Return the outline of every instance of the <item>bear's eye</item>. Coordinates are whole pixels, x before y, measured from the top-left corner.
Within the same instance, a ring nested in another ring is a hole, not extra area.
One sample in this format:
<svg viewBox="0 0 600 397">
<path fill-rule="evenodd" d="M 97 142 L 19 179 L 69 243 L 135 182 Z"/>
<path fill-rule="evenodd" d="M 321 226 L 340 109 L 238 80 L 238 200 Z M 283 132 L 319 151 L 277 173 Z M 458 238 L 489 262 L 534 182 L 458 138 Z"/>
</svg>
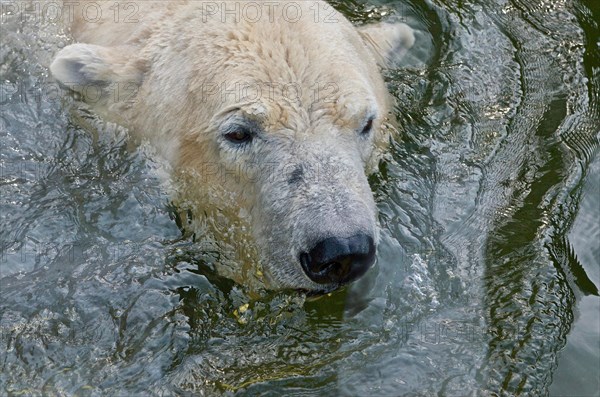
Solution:
<svg viewBox="0 0 600 397">
<path fill-rule="evenodd" d="M 246 143 L 252 140 L 253 136 L 251 132 L 248 130 L 241 127 L 224 135 L 226 139 L 230 142 L 237 144 L 241 144 Z"/>
<path fill-rule="evenodd" d="M 363 128 L 361 131 L 361 135 L 367 135 L 371 132 L 373 125 L 374 120 L 372 116 L 371 118 L 368 119 Z"/>
</svg>

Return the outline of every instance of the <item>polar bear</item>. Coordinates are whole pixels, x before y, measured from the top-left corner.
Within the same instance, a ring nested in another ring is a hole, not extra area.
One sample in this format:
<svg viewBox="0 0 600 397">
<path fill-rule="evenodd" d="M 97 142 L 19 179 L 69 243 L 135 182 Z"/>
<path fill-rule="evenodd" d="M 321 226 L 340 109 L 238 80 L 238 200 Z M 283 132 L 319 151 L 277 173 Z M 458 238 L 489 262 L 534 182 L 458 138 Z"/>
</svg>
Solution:
<svg viewBox="0 0 600 397">
<path fill-rule="evenodd" d="M 148 140 L 169 163 L 177 189 L 174 198 L 178 206 L 192 212 L 192 227 L 198 232 L 211 234 L 227 255 L 242 252 L 225 273 L 242 284 L 254 265 L 267 288 L 304 290 L 313 293 L 329 292 L 362 276 L 375 262 L 378 238 L 377 209 L 366 177 L 374 170 L 393 130 L 391 100 L 379 69 L 395 64 L 414 43 L 413 29 L 402 23 L 381 23 L 356 27 L 323 0 L 242 1 L 143 1 L 119 3 L 112 1 L 77 2 L 72 8 L 71 32 L 76 42 L 60 50 L 50 67 L 53 76 L 64 86 L 78 93 L 100 116 L 129 128 L 134 139 Z"/>
</svg>

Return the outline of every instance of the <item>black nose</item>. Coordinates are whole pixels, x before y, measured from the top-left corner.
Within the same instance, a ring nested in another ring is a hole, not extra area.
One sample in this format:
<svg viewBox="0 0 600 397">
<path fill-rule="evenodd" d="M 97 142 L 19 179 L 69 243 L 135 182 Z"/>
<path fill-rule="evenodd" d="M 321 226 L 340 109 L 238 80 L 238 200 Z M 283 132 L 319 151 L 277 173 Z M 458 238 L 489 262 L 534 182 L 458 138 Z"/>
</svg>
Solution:
<svg viewBox="0 0 600 397">
<path fill-rule="evenodd" d="M 348 238 L 331 237 L 321 241 L 309 252 L 300 254 L 300 261 L 304 271 L 310 279 L 319 284 L 342 284 L 350 282 L 359 278 L 371 267 L 375 260 L 376 248 L 372 237 L 363 234 L 359 234 Z"/>
</svg>

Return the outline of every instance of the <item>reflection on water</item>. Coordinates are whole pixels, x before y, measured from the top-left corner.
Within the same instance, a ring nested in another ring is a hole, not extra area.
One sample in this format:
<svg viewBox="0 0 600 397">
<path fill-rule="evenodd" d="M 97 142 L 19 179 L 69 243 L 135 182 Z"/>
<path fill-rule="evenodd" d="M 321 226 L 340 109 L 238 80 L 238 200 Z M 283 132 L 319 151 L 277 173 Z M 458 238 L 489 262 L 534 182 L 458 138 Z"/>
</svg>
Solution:
<svg viewBox="0 0 600 397">
<path fill-rule="evenodd" d="M 213 271 L 220 252 L 180 234 L 159 176 L 162 168 L 144 148 L 130 151 L 123 129 L 100 121 L 57 92 L 45 68 L 54 53 L 70 39 L 57 25 L 22 18 L 2 3 L 0 66 L 1 199 L 0 258 L 0 394 L 132 395 L 219 394 L 229 391 L 245 395 L 280 394 L 341 395 L 463 395 L 473 393 L 508 395 L 592 395 L 598 391 L 598 317 L 599 253 L 598 164 L 599 86 L 598 18 L 581 2 L 478 1 L 370 2 L 337 0 L 333 4 L 358 23 L 390 17 L 401 18 L 419 30 L 417 44 L 406 60 L 405 69 L 387 71 L 390 88 L 397 98 L 403 138 L 394 144 L 391 156 L 371 180 L 379 204 L 382 240 L 377 267 L 350 288 L 316 300 L 286 291 L 255 296 Z"/>
</svg>

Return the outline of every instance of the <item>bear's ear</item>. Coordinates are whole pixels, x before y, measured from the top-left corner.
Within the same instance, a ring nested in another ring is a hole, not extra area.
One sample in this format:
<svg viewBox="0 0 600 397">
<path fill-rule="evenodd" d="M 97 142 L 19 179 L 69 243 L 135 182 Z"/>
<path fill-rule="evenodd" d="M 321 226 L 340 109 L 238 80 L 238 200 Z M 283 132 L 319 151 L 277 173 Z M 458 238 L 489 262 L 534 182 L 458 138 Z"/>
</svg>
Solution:
<svg viewBox="0 0 600 397">
<path fill-rule="evenodd" d="M 132 60 L 131 51 L 123 47 L 106 47 L 81 43 L 67 46 L 58 53 L 50 67 L 52 75 L 65 87 L 83 94 L 91 87 L 101 90 L 105 90 L 116 84 L 140 85 L 143 77 L 143 67 Z"/>
<path fill-rule="evenodd" d="M 357 29 L 363 40 L 375 58 L 378 64 L 383 68 L 396 66 L 406 53 L 414 44 L 415 38 L 413 29 L 404 23 L 391 23 L 384 22 L 380 23 L 362 26 Z"/>
</svg>

